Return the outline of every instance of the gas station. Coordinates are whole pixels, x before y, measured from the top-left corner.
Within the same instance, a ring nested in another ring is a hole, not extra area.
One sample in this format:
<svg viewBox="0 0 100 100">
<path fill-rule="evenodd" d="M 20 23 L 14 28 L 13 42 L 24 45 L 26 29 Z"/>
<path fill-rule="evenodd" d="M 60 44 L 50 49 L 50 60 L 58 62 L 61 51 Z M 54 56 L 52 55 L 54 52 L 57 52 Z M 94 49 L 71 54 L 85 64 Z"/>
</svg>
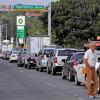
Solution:
<svg viewBox="0 0 100 100">
<path fill-rule="evenodd" d="M 34 5 L 30 4 L 32 5 L 28 4 L 22 4 L 24 3 L 20 4 L 15 4 L 9 5 L 11 4 L 7 5 L 9 4 L 0 4 L 0 11 L 3 12 L 25 12 L 27 16 L 33 17 L 37 17 L 42 16 L 45 12 L 48 13 L 48 34 L 47 36 L 51 37 L 51 2 L 49 2 L 47 6 L 46 4 L 46 6 L 41 4 L 37 5 L 33 4 Z M 17 39 L 16 44 L 16 46 L 21 45 L 22 45 L 22 48 L 25 44 L 26 32 L 27 32 L 26 27 L 27 27 L 26 22 L 26 16 L 22 15 L 18 15 L 17 17 L 16 15 L 16 41 Z M 0 33 L 1 35 L 2 38 L 2 32 Z M 1 43 L 1 39 L 0 41 Z M 1 25 L 2 27 L 2 24 Z"/>
</svg>

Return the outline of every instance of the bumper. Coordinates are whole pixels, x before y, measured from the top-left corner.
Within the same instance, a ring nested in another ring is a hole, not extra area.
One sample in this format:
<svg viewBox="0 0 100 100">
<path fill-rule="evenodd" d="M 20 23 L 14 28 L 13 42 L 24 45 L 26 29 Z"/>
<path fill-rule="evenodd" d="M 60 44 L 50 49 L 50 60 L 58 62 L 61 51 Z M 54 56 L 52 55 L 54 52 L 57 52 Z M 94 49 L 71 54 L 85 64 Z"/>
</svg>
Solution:
<svg viewBox="0 0 100 100">
<path fill-rule="evenodd" d="M 17 58 L 16 58 L 12 57 L 14 58 L 9 58 L 10 61 L 17 61 Z"/>
<path fill-rule="evenodd" d="M 54 69 L 59 72 L 62 72 L 62 66 L 55 66 Z"/>
</svg>

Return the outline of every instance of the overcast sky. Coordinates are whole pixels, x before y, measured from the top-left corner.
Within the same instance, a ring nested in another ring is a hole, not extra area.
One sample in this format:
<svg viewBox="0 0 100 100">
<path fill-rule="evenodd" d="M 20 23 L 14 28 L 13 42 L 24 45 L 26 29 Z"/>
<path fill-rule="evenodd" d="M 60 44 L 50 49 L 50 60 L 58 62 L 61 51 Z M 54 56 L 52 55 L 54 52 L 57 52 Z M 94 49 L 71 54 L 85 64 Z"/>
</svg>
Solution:
<svg viewBox="0 0 100 100">
<path fill-rule="evenodd" d="M 34 5 L 41 5 L 39 4 L 44 5 L 48 5 L 48 3 L 52 0 L 0 0 L 0 5 L 5 4 L 5 5 L 9 5 L 10 3 L 10 5 L 21 4 Z"/>
</svg>

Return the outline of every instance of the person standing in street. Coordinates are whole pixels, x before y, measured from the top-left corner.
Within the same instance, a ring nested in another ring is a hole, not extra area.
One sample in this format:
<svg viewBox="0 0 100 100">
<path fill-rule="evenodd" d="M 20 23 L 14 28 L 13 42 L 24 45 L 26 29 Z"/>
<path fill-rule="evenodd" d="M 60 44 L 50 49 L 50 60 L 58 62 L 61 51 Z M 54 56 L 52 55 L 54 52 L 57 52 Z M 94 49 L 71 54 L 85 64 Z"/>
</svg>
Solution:
<svg viewBox="0 0 100 100">
<path fill-rule="evenodd" d="M 96 61 L 98 53 L 96 50 L 96 46 L 95 42 L 91 42 L 89 45 L 89 48 L 86 52 L 84 56 L 84 62 L 87 68 L 87 93 L 89 98 L 93 98 L 100 97 L 97 95 L 98 87 L 98 78 L 97 73 L 95 69 Z"/>
</svg>

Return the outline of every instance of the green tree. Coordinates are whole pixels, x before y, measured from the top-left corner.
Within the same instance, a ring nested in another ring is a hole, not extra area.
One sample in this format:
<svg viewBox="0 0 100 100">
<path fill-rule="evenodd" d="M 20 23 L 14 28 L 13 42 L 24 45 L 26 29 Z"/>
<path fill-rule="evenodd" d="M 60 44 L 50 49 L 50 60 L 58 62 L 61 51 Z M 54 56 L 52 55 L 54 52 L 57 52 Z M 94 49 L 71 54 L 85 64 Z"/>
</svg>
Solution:
<svg viewBox="0 0 100 100">
<path fill-rule="evenodd" d="M 83 43 L 89 39 L 93 38 L 95 39 L 97 35 L 100 35 L 100 1 L 98 0 L 61 0 L 58 2 L 52 3 L 52 42 L 56 43 L 57 44 L 61 45 L 65 47 L 79 47 L 83 46 Z M 41 18 L 45 25 L 47 25 L 47 20 L 43 19 L 48 17 L 46 16 L 46 14 L 45 16 Z"/>
<path fill-rule="evenodd" d="M 30 36 L 40 36 L 47 35 L 46 30 L 45 32 L 44 24 L 39 20 L 34 20 L 30 27 L 29 31 L 28 32 Z"/>
</svg>

